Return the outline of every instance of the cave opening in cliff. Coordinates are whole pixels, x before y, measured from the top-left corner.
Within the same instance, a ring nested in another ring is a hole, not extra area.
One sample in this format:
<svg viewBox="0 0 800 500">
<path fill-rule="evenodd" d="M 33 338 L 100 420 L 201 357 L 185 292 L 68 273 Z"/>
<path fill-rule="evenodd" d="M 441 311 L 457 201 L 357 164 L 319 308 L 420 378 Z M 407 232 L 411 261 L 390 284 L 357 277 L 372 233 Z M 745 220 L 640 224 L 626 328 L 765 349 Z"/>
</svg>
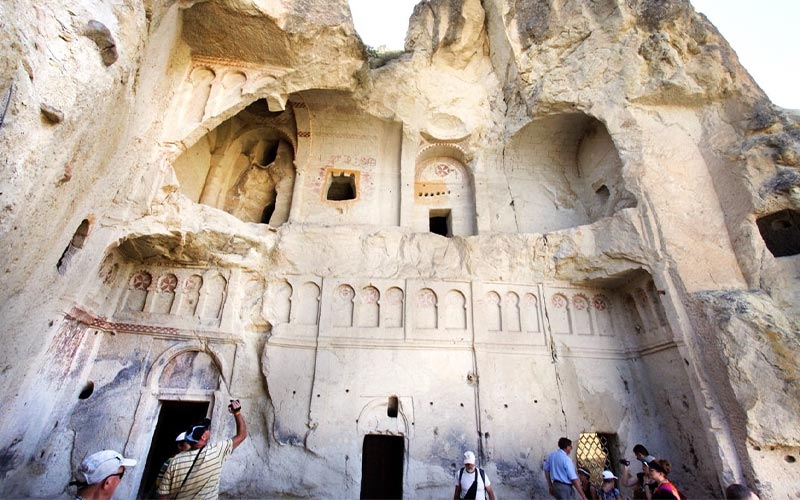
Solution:
<svg viewBox="0 0 800 500">
<path fill-rule="evenodd" d="M 377 435 L 365 435 L 362 453 L 362 475 L 360 499 L 398 499 L 403 498 L 403 482 L 404 440 L 403 436 Z"/>
<path fill-rule="evenodd" d="M 171 401 L 162 401 L 158 418 L 153 435 L 137 498 L 155 498 L 156 479 L 161 468 L 167 458 L 171 457 L 177 453 L 175 438 L 181 433 L 207 416 L 209 403 L 205 402 Z"/>
<path fill-rule="evenodd" d="M 800 212 L 790 209 L 786 209 L 760 218 L 756 221 L 762 237 L 767 247 L 774 257 L 782 257 L 800 254 Z"/>
</svg>

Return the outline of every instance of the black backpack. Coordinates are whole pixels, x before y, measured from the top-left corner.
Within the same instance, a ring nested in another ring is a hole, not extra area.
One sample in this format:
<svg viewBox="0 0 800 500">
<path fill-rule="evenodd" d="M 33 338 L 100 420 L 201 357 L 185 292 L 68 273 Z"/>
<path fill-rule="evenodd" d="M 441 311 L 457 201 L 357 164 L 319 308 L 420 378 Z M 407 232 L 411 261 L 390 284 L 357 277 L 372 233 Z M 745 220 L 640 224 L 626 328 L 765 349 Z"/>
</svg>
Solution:
<svg viewBox="0 0 800 500">
<path fill-rule="evenodd" d="M 476 480 L 473 484 L 474 488 L 471 486 L 464 496 L 464 500 L 470 500 L 476 498 L 477 490 L 477 476 Z M 484 492 L 486 487 L 485 475 L 484 471 L 480 468 L 476 467 L 479 473 L 484 486 Z M 460 485 L 461 483 L 461 479 L 465 469 L 466 468 L 462 467 L 459 472 L 458 479 Z"/>
</svg>

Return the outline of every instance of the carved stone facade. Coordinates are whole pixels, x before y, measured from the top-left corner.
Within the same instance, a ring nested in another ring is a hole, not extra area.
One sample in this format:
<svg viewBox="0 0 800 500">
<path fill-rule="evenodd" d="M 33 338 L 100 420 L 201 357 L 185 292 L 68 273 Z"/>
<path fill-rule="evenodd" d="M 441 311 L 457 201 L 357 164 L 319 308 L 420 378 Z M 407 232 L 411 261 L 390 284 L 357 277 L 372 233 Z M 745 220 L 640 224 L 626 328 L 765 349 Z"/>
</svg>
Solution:
<svg viewBox="0 0 800 500">
<path fill-rule="evenodd" d="M 594 471 L 616 465 L 639 442 L 674 464 L 671 479 L 693 498 L 719 497 L 727 482 L 749 482 L 766 497 L 787 498 L 800 489 L 795 459 L 800 452 L 800 374 L 798 367 L 800 176 L 796 116 L 769 103 L 716 30 L 685 1 L 581 1 L 433 0 L 419 4 L 411 20 L 405 53 L 377 68 L 355 34 L 346 0 L 243 3 L 231 0 L 126 3 L 126 8 L 63 0 L 49 11 L 14 0 L 0 8 L 19 28 L 3 48 L 14 89 L 0 135 L 5 206 L 1 221 L 5 283 L 0 299 L 6 345 L 0 361 L 5 414 L 0 430 L 0 497 L 68 498 L 70 473 L 88 452 L 113 447 L 142 461 L 120 484 L 119 498 L 146 496 L 173 431 L 206 414 L 213 418 L 212 441 L 233 434 L 227 399 L 242 399 L 250 435 L 224 468 L 221 491 L 225 497 L 353 498 L 376 491 L 406 498 L 449 497 L 462 452 L 474 449 L 501 498 L 545 497 L 542 461 L 562 435 L 595 448 L 577 459 Z M 81 33 L 90 20 L 105 27 L 103 55 Z M 59 108 L 63 120 L 42 119 L 37 110 Z M 381 491 L 374 464 L 393 487 Z M 12 82 L 2 76 L 0 97 Z"/>
</svg>

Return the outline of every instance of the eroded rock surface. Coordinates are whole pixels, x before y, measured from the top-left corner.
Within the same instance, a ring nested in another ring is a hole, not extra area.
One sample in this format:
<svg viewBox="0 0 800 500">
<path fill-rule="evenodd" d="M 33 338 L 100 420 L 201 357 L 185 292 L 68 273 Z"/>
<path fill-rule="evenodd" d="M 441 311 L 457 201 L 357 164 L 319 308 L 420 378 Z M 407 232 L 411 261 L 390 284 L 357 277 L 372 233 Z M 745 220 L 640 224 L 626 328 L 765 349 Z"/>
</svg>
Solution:
<svg viewBox="0 0 800 500">
<path fill-rule="evenodd" d="M 242 399 L 250 436 L 224 469 L 221 492 L 227 497 L 447 497 L 463 450 L 475 450 L 501 497 L 545 497 L 542 460 L 564 434 L 576 442 L 578 462 L 598 474 L 640 443 L 674 463 L 671 479 L 693 498 L 718 497 L 730 481 L 748 482 L 768 498 L 790 498 L 799 491 L 796 457 L 800 454 L 797 319 L 800 308 L 800 127 L 797 114 L 771 105 L 714 27 L 685 0 L 598 1 L 434 0 L 420 2 L 411 17 L 404 53 L 372 68 L 344 0 L 121 2 L 107 5 L 61 0 L 40 6 L 14 0 L 0 4 L 0 97 L 13 87 L 0 137 L 0 172 L 4 339 L 0 385 L 6 411 L 0 431 L 0 496 L 68 498 L 71 471 L 87 453 L 110 446 L 142 461 L 120 484 L 119 497 L 145 496 L 161 458 L 159 446 L 199 414 L 214 417 L 213 440 L 232 434 L 226 399 Z"/>
</svg>

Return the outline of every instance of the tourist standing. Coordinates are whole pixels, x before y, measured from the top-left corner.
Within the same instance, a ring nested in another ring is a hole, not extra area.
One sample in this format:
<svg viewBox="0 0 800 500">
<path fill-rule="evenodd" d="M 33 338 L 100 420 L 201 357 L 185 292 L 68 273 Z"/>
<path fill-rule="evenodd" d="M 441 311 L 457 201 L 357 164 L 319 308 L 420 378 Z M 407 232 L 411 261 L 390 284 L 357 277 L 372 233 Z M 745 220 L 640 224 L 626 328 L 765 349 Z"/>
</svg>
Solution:
<svg viewBox="0 0 800 500">
<path fill-rule="evenodd" d="M 483 470 L 476 467 L 476 459 L 475 455 L 471 450 L 464 453 L 463 467 L 456 474 L 455 481 L 454 500 L 465 499 L 475 499 L 484 500 L 487 494 L 490 500 L 495 500 L 495 496 L 489 479 Z"/>
<path fill-rule="evenodd" d="M 582 490 L 586 498 L 592 500 L 599 500 L 599 495 L 595 486 L 591 482 L 591 475 L 590 471 L 583 467 L 578 467 L 577 471 Z"/>
<path fill-rule="evenodd" d="M 79 486 L 75 500 L 106 500 L 112 498 L 117 487 L 124 476 L 126 468 L 136 466 L 137 460 L 125 458 L 119 453 L 113 450 L 103 450 L 87 456 L 81 463 L 76 472 L 76 480 L 69 484 Z"/>
<path fill-rule="evenodd" d="M 681 496 L 677 488 L 666 478 L 671 470 L 671 466 L 670 462 L 664 459 L 659 459 L 647 462 L 650 472 L 650 477 L 656 484 L 656 488 L 651 494 L 649 489 L 645 489 L 648 500 L 652 499 L 675 500 L 681 500 Z"/>
<path fill-rule="evenodd" d="M 603 482 L 599 492 L 601 500 L 621 500 L 620 490 L 616 486 L 616 480 L 618 479 L 610 470 L 605 470 L 602 472 Z"/>
<path fill-rule="evenodd" d="M 624 466 L 621 483 L 624 486 L 633 488 L 633 500 L 642 500 L 648 498 L 644 488 L 650 488 L 651 494 L 656 485 L 650 481 L 649 470 L 646 463 L 656 459 L 650 454 L 643 444 L 636 444 L 633 449 L 635 457 L 642 465 L 642 471 L 633 476 L 630 470 L 630 461 L 624 459 L 619 462 Z"/>
<path fill-rule="evenodd" d="M 187 451 L 191 449 L 191 445 L 186 440 L 186 432 L 181 432 L 176 438 L 175 442 L 176 448 L 175 455 L 172 456 L 166 459 L 158 473 L 157 476 L 154 487 L 156 492 L 162 480 L 172 458 L 179 453 Z M 154 497 L 156 495 L 149 495 L 148 498 Z"/>
<path fill-rule="evenodd" d="M 222 466 L 231 454 L 246 438 L 246 424 L 241 411 L 241 403 L 237 400 L 232 400 L 227 410 L 234 415 L 236 426 L 236 435 L 232 438 L 220 443 L 207 444 L 210 436 L 210 419 L 206 419 L 187 432 L 185 438 L 192 448 L 173 457 L 157 490 L 159 500 L 203 499 L 208 500 L 218 499 Z"/>
<path fill-rule="evenodd" d="M 587 499 L 581 487 L 574 465 L 569 457 L 572 450 L 572 441 L 565 437 L 561 437 L 558 442 L 559 449 L 549 454 L 544 463 L 544 470 L 549 492 L 553 497 L 559 500 L 568 500 L 574 498 L 573 487 L 577 490 L 580 496 L 583 500 Z"/>
</svg>

